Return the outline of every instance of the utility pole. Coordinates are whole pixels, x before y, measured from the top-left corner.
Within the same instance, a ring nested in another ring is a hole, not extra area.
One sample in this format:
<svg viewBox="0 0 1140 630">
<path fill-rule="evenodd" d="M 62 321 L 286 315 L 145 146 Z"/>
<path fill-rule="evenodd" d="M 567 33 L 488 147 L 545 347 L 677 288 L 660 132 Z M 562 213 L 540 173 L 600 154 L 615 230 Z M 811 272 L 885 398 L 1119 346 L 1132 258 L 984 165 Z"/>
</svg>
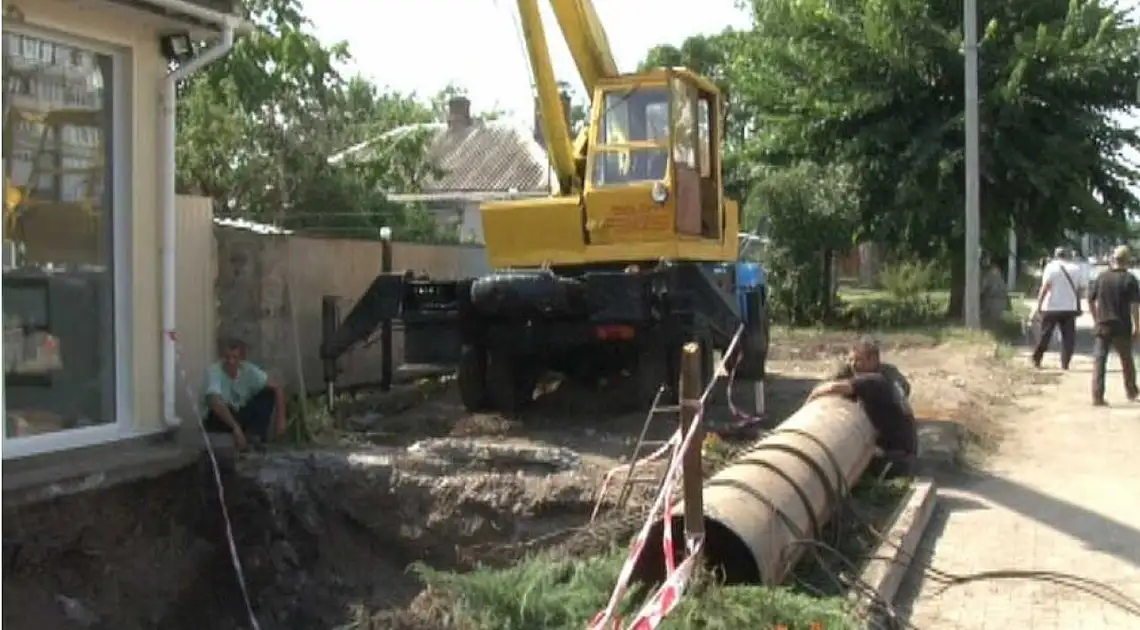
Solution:
<svg viewBox="0 0 1140 630">
<path fill-rule="evenodd" d="M 965 283 L 964 306 L 965 323 L 968 328 L 977 329 L 981 327 L 980 314 L 980 269 L 979 150 L 978 79 L 977 11 L 976 0 L 964 0 L 965 107 L 965 193 Z"/>
</svg>

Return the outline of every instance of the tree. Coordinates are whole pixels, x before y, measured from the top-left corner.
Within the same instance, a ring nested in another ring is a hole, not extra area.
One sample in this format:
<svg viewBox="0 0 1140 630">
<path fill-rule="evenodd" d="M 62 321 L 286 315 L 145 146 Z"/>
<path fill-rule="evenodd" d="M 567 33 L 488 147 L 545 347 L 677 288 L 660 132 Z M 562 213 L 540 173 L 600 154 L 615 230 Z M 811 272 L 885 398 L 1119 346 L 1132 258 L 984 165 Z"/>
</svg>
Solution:
<svg viewBox="0 0 1140 630">
<path fill-rule="evenodd" d="M 750 161 L 785 166 L 804 160 L 853 166 L 858 183 L 859 235 L 926 257 L 942 256 L 952 261 L 955 279 L 950 310 L 959 312 L 963 285 L 963 67 L 959 5 L 915 0 L 754 0 L 755 29 L 734 39 L 725 76 L 734 95 L 758 113 L 753 127 L 764 131 L 747 141 Z M 1095 0 L 1011 0 L 982 6 L 980 23 L 985 25 L 979 79 L 982 165 L 982 231 L 987 251 L 1001 252 L 1008 227 L 1015 225 L 1024 243 L 1031 246 L 1058 240 L 1066 229 L 1081 231 L 1118 226 L 1140 207 L 1129 186 L 1138 173 L 1120 155 L 1124 148 L 1137 146 L 1137 135 L 1113 117 L 1133 110 L 1140 71 L 1140 35 L 1120 7 Z"/>
<path fill-rule="evenodd" d="M 381 92 L 361 77 L 343 78 L 335 67 L 349 58 L 345 44 L 325 46 L 310 33 L 298 0 L 251 0 L 244 5 L 250 19 L 257 27 L 254 32 L 241 38 L 228 56 L 181 84 L 178 116 L 177 177 L 179 189 L 213 197 L 218 215 L 235 216 L 338 236 L 376 237 L 381 226 L 391 227 L 398 238 L 433 238 L 428 215 L 387 201 L 382 191 L 393 189 L 410 190 L 432 170 L 426 158 L 426 137 L 412 135 L 350 165 L 330 163 L 331 155 L 402 125 L 431 120 L 431 111 L 409 96 Z"/>
<path fill-rule="evenodd" d="M 826 166 L 808 162 L 803 162 L 787 168 L 769 169 L 759 181 L 749 197 L 745 212 L 746 222 L 753 224 L 763 223 L 769 240 L 763 255 L 764 266 L 775 271 L 769 278 L 769 311 L 775 320 L 794 324 L 812 324 L 831 320 L 837 302 L 831 277 L 832 258 L 836 253 L 845 251 L 852 245 L 850 236 L 857 223 L 856 186 L 852 169 L 840 166 Z"/>
</svg>

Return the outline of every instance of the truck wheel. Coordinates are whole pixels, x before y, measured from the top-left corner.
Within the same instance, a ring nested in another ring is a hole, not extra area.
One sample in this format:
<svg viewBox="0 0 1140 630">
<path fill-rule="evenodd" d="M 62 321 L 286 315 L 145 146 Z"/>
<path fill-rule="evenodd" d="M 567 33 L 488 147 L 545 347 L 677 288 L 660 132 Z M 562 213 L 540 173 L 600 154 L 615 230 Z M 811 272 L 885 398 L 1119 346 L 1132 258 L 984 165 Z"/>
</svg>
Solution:
<svg viewBox="0 0 1140 630">
<path fill-rule="evenodd" d="M 486 411 L 488 407 L 487 380 L 487 352 L 479 347 L 465 344 L 461 347 L 461 351 L 457 374 L 458 387 L 461 401 L 467 410 L 474 413 Z"/>
<path fill-rule="evenodd" d="M 534 389 L 537 382 L 537 371 L 528 369 L 518 358 L 502 353 L 491 353 L 489 360 L 487 374 L 487 390 L 493 407 L 504 414 L 515 414 L 522 410 L 533 398 Z"/>
</svg>

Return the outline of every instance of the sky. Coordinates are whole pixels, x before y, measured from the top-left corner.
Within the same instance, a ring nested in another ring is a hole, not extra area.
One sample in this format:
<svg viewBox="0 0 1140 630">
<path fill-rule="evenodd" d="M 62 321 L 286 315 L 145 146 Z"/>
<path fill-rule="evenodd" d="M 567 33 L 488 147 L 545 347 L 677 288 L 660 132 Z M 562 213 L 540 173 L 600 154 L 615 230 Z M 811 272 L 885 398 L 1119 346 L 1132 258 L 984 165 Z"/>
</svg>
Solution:
<svg viewBox="0 0 1140 630">
<path fill-rule="evenodd" d="M 359 0 L 306 0 L 304 6 L 319 39 L 326 43 L 346 41 L 354 58 L 346 70 L 359 73 L 378 85 L 428 98 L 451 82 L 467 90 L 474 111 L 505 109 L 529 126 L 533 121 L 532 81 L 514 0 L 375 0 L 366 3 Z M 747 27 L 748 15 L 735 8 L 735 0 L 593 0 L 621 71 L 632 71 L 650 48 L 663 42 L 678 45 L 691 35 L 717 33 L 729 26 Z M 546 31 L 558 80 L 568 81 L 583 98 L 577 71 L 546 2 L 539 0 L 544 12 Z"/>
</svg>

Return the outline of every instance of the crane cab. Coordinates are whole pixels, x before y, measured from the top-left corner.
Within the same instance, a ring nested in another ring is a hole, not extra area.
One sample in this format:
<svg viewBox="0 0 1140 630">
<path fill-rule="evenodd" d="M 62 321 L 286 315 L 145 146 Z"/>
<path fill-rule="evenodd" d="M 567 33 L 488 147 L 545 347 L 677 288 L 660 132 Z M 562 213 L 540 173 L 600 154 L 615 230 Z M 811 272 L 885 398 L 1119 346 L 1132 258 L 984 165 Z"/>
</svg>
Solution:
<svg viewBox="0 0 1140 630">
<path fill-rule="evenodd" d="M 733 261 L 737 256 L 738 204 L 723 197 L 721 157 L 721 94 L 713 83 L 682 68 L 658 70 L 600 80 L 595 90 L 579 191 L 546 199 L 489 203 L 482 206 L 485 240 L 491 264 L 497 267 L 561 266 L 668 259 L 715 262 Z"/>
</svg>

